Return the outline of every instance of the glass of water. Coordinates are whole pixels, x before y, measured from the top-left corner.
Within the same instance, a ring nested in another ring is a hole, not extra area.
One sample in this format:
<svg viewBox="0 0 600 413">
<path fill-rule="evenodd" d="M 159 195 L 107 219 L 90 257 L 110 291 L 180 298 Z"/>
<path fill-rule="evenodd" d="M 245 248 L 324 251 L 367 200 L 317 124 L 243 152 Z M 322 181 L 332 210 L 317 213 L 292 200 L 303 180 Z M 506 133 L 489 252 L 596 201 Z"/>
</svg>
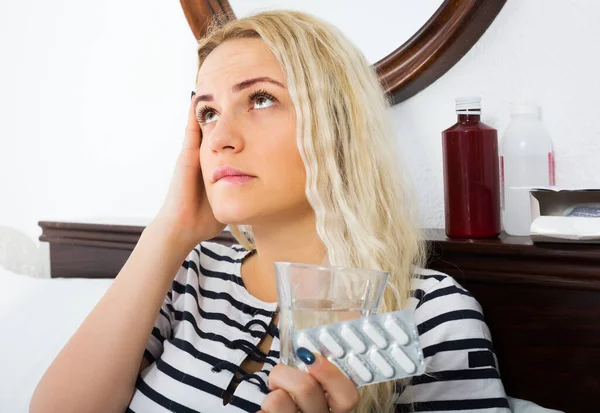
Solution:
<svg viewBox="0 0 600 413">
<path fill-rule="evenodd" d="M 377 313 L 390 273 L 381 271 L 341 267 L 312 265 L 286 262 L 275 262 L 277 292 L 279 308 L 279 328 L 281 349 L 280 360 L 283 364 L 303 368 L 303 363 L 296 357 L 294 344 L 292 339 L 297 331 L 305 329 L 371 315 Z"/>
</svg>

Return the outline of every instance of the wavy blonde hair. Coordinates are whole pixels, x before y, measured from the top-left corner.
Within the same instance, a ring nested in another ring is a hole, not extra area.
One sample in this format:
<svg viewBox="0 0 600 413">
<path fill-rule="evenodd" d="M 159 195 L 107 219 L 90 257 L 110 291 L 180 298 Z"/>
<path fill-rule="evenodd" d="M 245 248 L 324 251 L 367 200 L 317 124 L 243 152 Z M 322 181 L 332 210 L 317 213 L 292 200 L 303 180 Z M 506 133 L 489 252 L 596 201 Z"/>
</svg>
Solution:
<svg viewBox="0 0 600 413">
<path fill-rule="evenodd" d="M 316 215 L 316 231 L 327 249 L 327 258 L 332 265 L 383 270 L 391 274 L 379 311 L 385 312 L 398 310 L 406 305 L 410 294 L 413 266 L 422 264 L 424 256 L 422 238 L 416 223 L 413 196 L 403 178 L 388 112 L 389 105 L 375 72 L 363 55 L 337 28 L 308 14 L 290 11 L 270 11 L 228 22 L 222 27 L 212 26 L 205 37 L 200 40 L 198 49 L 199 67 L 214 49 L 227 40 L 250 38 L 261 38 L 277 58 L 286 76 L 288 90 L 295 108 L 297 143 L 306 171 L 306 195 Z M 392 412 L 395 388 L 393 381 L 360 388 L 361 400 L 354 413 Z M 250 250 L 254 249 L 252 230 L 249 226 L 231 226 L 231 230 L 242 246 Z"/>
</svg>

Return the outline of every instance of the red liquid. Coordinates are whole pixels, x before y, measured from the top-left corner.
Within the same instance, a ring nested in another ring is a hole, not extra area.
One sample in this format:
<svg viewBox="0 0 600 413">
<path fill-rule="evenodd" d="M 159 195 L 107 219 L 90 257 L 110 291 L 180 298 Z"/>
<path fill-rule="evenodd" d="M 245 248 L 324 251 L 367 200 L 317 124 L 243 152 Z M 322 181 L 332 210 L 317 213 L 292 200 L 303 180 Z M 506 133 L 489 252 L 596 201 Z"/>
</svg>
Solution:
<svg viewBox="0 0 600 413">
<path fill-rule="evenodd" d="M 480 115 L 464 115 L 460 114 L 457 123 L 442 133 L 444 173 L 445 211 L 446 236 L 457 238 L 485 238 L 498 236 L 501 230 L 500 209 L 500 192 L 497 130 L 480 122 Z"/>
</svg>

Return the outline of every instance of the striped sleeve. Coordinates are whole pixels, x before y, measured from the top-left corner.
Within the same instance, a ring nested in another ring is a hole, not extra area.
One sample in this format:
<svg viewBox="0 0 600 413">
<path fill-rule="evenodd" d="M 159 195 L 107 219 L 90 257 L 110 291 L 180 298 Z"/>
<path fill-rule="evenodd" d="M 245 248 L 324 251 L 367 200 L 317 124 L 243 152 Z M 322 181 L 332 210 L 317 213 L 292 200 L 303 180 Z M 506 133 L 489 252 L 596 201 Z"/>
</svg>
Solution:
<svg viewBox="0 0 600 413">
<path fill-rule="evenodd" d="M 509 406 L 500 376 L 489 330 L 484 320 L 482 309 L 474 297 L 451 277 L 439 273 L 422 278 L 427 289 L 416 289 L 414 295 L 418 300 L 415 311 L 415 315 L 426 365 L 426 372 L 422 376 L 414 377 L 397 398 L 397 412 L 411 411 L 418 412 L 437 412 L 464 411 L 482 413 L 510 412 Z"/>
<path fill-rule="evenodd" d="M 171 303 L 172 301 L 172 290 L 170 289 L 167 293 L 158 314 L 144 351 L 144 356 L 150 363 L 154 363 L 162 353 L 164 340 L 171 338 L 172 334 L 173 313 L 172 312 L 173 308 Z"/>
<path fill-rule="evenodd" d="M 164 341 L 172 338 L 173 326 L 176 319 L 175 314 L 175 310 L 173 306 L 173 296 L 177 293 L 173 290 L 179 285 L 177 280 L 186 276 L 187 268 L 192 261 L 197 268 L 198 262 L 199 247 L 196 247 L 189 253 L 181 267 L 179 269 L 170 288 L 165 297 L 158 314 L 145 348 L 143 355 L 152 365 L 163 353 Z"/>
<path fill-rule="evenodd" d="M 177 302 L 177 291 L 182 284 L 186 285 L 185 281 L 189 267 L 198 268 L 199 262 L 200 244 L 188 254 L 185 260 L 179 268 L 171 286 L 165 297 L 157 316 L 156 320 L 146 345 L 143 356 L 152 364 L 163 354 L 164 341 L 172 338 L 174 324 L 176 321 L 176 310 L 174 307 L 174 294 Z"/>
</svg>

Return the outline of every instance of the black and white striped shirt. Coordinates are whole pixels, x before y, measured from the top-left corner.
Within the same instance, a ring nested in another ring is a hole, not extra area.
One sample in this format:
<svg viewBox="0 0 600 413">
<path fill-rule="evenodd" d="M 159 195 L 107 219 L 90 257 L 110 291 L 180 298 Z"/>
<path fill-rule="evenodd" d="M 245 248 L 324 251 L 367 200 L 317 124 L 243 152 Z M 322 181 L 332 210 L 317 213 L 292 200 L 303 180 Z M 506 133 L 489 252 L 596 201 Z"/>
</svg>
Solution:
<svg viewBox="0 0 600 413">
<path fill-rule="evenodd" d="M 199 245 L 190 253 L 178 272 L 161 308 L 144 354 L 151 363 L 138 377 L 134 394 L 127 411 L 138 413 L 171 412 L 232 412 L 257 412 L 268 391 L 267 383 L 269 371 L 278 363 L 280 347 L 278 330 L 271 322 L 278 304 L 265 302 L 248 293 L 240 276 L 241 262 L 250 253 L 239 246 L 229 247 L 207 242 Z M 414 310 L 427 367 L 424 375 L 413 378 L 411 384 L 396 395 L 397 411 L 471 411 L 481 413 L 510 412 L 498 371 L 490 334 L 478 302 L 451 277 L 434 271 L 420 270 L 415 282 L 411 305 Z M 249 356 L 265 365 L 256 374 L 246 374 L 239 366 Z M 223 394 L 233 379 L 239 382 L 229 403 L 223 406 Z M 274 337 L 269 351 L 266 355 L 256 348 L 267 333 Z"/>
</svg>

